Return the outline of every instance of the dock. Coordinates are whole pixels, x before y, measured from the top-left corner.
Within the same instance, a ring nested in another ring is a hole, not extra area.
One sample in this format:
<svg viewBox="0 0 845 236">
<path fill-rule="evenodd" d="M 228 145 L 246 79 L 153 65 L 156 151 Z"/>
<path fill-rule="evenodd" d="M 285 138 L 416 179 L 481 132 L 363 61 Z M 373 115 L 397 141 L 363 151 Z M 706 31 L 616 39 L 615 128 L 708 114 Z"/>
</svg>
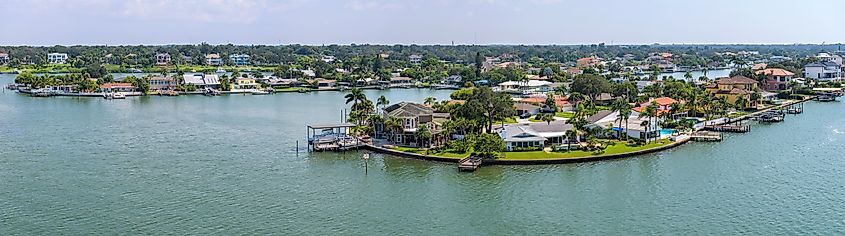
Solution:
<svg viewBox="0 0 845 236">
<path fill-rule="evenodd" d="M 710 125 L 704 126 L 704 130 L 709 131 L 723 132 L 742 133 L 746 133 L 751 131 L 751 127 L 746 125 L 732 125 L 729 124 L 725 125 Z"/>
<path fill-rule="evenodd" d="M 474 157 L 470 156 L 462 159 L 458 162 L 458 167 L 459 171 L 464 171 L 471 172 L 477 170 L 482 163 L 482 158 L 480 157 Z"/>
<path fill-rule="evenodd" d="M 717 132 L 703 131 L 698 131 L 689 135 L 690 139 L 694 141 L 705 142 L 719 142 L 723 140 L 723 138 L 722 133 Z"/>
<path fill-rule="evenodd" d="M 359 138 L 349 135 L 349 129 L 356 126 L 354 124 L 348 123 L 339 123 L 337 124 L 308 125 L 307 129 L 308 143 L 308 150 L 317 152 L 324 151 L 342 151 L 360 148 L 368 143 Z"/>
</svg>

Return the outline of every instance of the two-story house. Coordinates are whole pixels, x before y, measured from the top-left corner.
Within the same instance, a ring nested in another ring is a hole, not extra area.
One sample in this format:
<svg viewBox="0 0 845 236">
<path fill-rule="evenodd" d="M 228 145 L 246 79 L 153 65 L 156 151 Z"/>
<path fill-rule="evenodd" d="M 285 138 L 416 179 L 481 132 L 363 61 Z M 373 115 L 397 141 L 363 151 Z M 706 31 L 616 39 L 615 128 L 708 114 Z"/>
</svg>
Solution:
<svg viewBox="0 0 845 236">
<path fill-rule="evenodd" d="M 409 62 L 413 64 L 418 64 L 422 61 L 423 57 L 415 54 L 416 55 L 410 55 L 409 58 Z"/>
<path fill-rule="evenodd" d="M 390 127 L 384 124 L 376 125 L 376 132 L 378 136 L 385 137 L 396 145 L 422 147 L 423 146 L 437 146 L 445 144 L 448 138 L 443 129 L 443 124 L 450 115 L 447 113 L 435 113 L 434 109 L 419 103 L 407 102 L 401 102 L 383 108 L 384 120 L 386 121 L 392 118 L 396 118 L 400 120 L 398 127 Z M 421 126 L 426 126 L 432 136 L 431 140 L 418 140 L 417 131 Z"/>
<path fill-rule="evenodd" d="M 64 64 L 66 63 L 68 58 L 68 54 L 64 53 L 50 53 L 48 54 L 47 55 L 47 62 L 50 64 Z"/>
<path fill-rule="evenodd" d="M 205 56 L 206 60 L 206 64 L 212 66 L 219 66 L 223 65 L 223 60 L 219 54 L 213 53 L 215 54 L 208 54 Z"/>
<path fill-rule="evenodd" d="M 5 53 L 0 53 L 0 65 L 2 65 L 6 64 L 10 62 L 10 59 L 9 54 Z"/>
<path fill-rule="evenodd" d="M 792 79 L 795 74 L 785 69 L 775 68 L 770 68 L 756 71 L 755 74 L 760 75 L 765 75 L 766 78 L 763 84 L 763 89 L 770 91 L 777 90 L 785 90 L 789 89 L 789 83 Z"/>
<path fill-rule="evenodd" d="M 250 57 L 249 55 L 243 54 L 234 54 L 229 56 L 229 60 L 234 64 L 238 66 L 242 66 L 249 65 Z"/>
<path fill-rule="evenodd" d="M 149 89 L 151 91 L 175 91 L 178 85 L 175 79 L 170 77 L 153 77 L 149 79 L 150 86 Z"/>
<path fill-rule="evenodd" d="M 758 81 L 742 76 L 734 76 L 734 77 L 718 79 L 712 84 L 706 87 L 706 91 L 719 98 L 725 98 L 729 104 L 733 104 L 740 98 L 750 99 L 750 95 L 754 93 L 758 90 Z"/>
<path fill-rule="evenodd" d="M 831 61 L 822 61 L 818 62 L 810 63 L 804 66 L 805 78 L 809 79 L 813 79 L 821 81 L 837 81 L 841 80 L 842 71 L 839 64 Z"/>
<path fill-rule="evenodd" d="M 168 53 L 158 53 L 155 55 L 156 65 L 168 65 L 171 61 L 171 55 Z"/>
<path fill-rule="evenodd" d="M 253 78 L 236 78 L 233 84 L 233 89 L 243 90 L 252 89 L 258 89 L 261 85 L 255 81 L 257 80 Z"/>
</svg>

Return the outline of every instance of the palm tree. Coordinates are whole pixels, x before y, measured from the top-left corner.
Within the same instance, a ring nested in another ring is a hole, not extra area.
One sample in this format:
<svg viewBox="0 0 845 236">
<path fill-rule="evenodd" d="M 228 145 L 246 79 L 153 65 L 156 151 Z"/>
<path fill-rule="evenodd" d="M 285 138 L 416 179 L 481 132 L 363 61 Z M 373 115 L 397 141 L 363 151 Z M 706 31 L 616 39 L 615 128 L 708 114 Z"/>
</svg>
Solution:
<svg viewBox="0 0 845 236">
<path fill-rule="evenodd" d="M 687 81 L 691 81 L 692 77 L 693 78 L 692 74 L 688 71 L 683 75 L 684 77 Z"/>
<path fill-rule="evenodd" d="M 574 129 L 570 129 L 565 132 L 565 134 L 567 141 L 567 150 L 570 150 L 571 148 L 571 138 L 577 135 L 577 133 Z"/>
<path fill-rule="evenodd" d="M 578 104 L 579 105 L 581 101 L 584 101 L 586 97 L 582 94 L 578 92 L 571 92 L 567 99 L 569 101 L 567 102 L 573 103 L 574 107 L 578 108 Z"/>
<path fill-rule="evenodd" d="M 623 100 L 624 99 L 618 98 L 612 103 L 611 108 L 611 112 L 619 112 L 621 116 L 621 112 L 628 103 Z M 622 117 L 618 115 L 616 121 L 618 121 L 620 128 L 622 121 Z M 621 139 L 621 135 L 619 130 L 617 130 L 617 138 Z"/>
<path fill-rule="evenodd" d="M 548 114 L 544 114 L 541 116 L 541 120 L 544 121 L 546 121 L 548 125 L 552 121 L 554 121 L 554 118 L 552 114 L 550 114 L 546 113 Z"/>
<path fill-rule="evenodd" d="M 358 103 L 363 101 L 366 100 L 366 96 L 360 88 L 352 88 L 349 93 L 344 96 L 346 99 L 346 104 L 353 103 L 352 107 L 355 108 Z"/>
<path fill-rule="evenodd" d="M 436 98 L 432 97 L 427 97 L 424 102 L 425 105 L 429 105 L 429 106 L 435 103 L 436 102 Z"/>
<path fill-rule="evenodd" d="M 386 119 L 384 123 L 384 129 L 388 130 L 390 134 L 390 138 L 389 138 L 392 142 L 395 138 L 395 135 L 396 131 L 401 129 L 402 127 L 402 122 L 403 122 L 401 118 L 391 116 Z"/>
<path fill-rule="evenodd" d="M 385 105 L 389 105 L 390 101 L 383 95 L 382 95 L 378 98 L 377 102 L 377 106 L 379 106 L 383 109 L 387 106 Z"/>
<path fill-rule="evenodd" d="M 642 120 L 641 127 L 642 125 L 645 129 L 645 142 L 648 143 L 649 143 L 649 136 L 650 122 L 647 120 L 643 121 Z"/>
<path fill-rule="evenodd" d="M 417 129 L 414 134 L 416 137 L 418 141 L 418 146 L 421 147 L 429 147 L 425 144 L 431 143 L 428 141 L 432 138 L 432 134 L 426 125 L 422 125 L 417 128 Z"/>
<path fill-rule="evenodd" d="M 632 109 L 630 104 L 626 103 L 625 104 L 625 105 L 620 108 L 619 112 L 619 116 L 622 121 L 623 119 L 625 123 L 624 134 L 625 139 L 627 140 L 628 134 L 627 136 L 628 130 L 628 121 L 632 113 Z M 621 139 L 621 136 L 618 137 Z"/>
<path fill-rule="evenodd" d="M 646 118 L 646 121 L 650 121 L 652 118 L 656 118 L 657 114 L 657 108 L 655 104 L 653 104 L 648 106 L 639 114 L 639 118 Z M 649 128 L 650 127 L 646 126 L 646 141 L 648 144 L 649 138 Z M 645 124 L 651 124 L 651 122 L 647 123 Z"/>
</svg>

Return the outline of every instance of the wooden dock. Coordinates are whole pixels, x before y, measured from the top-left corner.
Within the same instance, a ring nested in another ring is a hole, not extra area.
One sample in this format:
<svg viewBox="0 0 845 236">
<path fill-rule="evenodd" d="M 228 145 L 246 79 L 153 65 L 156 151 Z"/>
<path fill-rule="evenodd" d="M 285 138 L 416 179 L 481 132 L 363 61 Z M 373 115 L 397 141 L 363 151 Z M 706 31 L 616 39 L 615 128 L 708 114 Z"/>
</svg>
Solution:
<svg viewBox="0 0 845 236">
<path fill-rule="evenodd" d="M 744 125 L 709 125 L 704 127 L 704 130 L 711 131 L 722 132 L 743 133 L 750 132 L 751 128 L 750 126 Z"/>
<path fill-rule="evenodd" d="M 689 136 L 691 140 L 695 141 L 706 142 L 719 142 L 723 140 L 723 137 L 721 133 L 715 132 L 703 131 L 699 131 L 693 133 Z"/>
<path fill-rule="evenodd" d="M 474 171 L 478 169 L 482 162 L 482 158 L 478 157 L 474 157 L 470 156 L 472 157 L 467 157 L 460 160 L 458 164 L 458 167 L 459 171 L 466 171 L 470 172 Z"/>
</svg>

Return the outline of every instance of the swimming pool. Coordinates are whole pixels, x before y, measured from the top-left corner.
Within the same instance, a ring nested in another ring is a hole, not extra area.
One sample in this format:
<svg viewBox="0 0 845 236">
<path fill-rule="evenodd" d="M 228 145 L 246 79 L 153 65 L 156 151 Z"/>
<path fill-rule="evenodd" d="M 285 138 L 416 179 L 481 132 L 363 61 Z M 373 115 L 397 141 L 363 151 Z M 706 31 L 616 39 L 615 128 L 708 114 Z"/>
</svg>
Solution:
<svg viewBox="0 0 845 236">
<path fill-rule="evenodd" d="M 660 132 L 660 136 L 666 136 L 674 134 L 675 130 L 673 129 L 661 129 Z"/>
</svg>

